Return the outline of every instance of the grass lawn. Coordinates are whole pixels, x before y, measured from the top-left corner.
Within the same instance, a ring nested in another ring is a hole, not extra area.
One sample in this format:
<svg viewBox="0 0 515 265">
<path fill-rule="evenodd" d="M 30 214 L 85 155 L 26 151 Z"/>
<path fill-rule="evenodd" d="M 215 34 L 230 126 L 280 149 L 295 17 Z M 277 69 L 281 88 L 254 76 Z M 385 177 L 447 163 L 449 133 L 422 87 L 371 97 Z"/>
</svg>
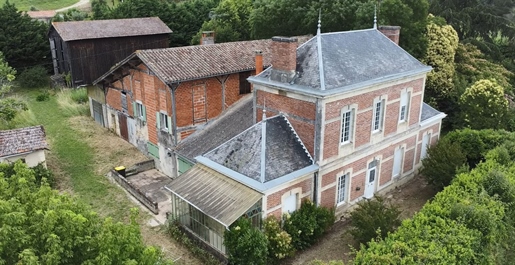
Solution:
<svg viewBox="0 0 515 265">
<path fill-rule="evenodd" d="M 15 4 L 18 10 L 23 11 L 29 11 L 30 7 L 32 6 L 39 10 L 52 10 L 61 8 L 69 6 L 79 2 L 79 0 L 9 0 L 10 4 Z M 3 7 L 3 4 L 7 1 L 5 0 L 0 0 L 0 3 Z"/>
</svg>

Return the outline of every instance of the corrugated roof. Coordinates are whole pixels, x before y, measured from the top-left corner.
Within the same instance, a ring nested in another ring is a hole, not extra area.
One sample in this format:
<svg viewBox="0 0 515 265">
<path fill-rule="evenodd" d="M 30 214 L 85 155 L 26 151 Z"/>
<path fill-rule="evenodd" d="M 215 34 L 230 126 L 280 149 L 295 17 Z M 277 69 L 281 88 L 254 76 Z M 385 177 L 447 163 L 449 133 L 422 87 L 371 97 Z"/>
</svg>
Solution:
<svg viewBox="0 0 515 265">
<path fill-rule="evenodd" d="M 228 227 L 261 199 L 262 195 L 258 192 L 207 167 L 197 163 L 195 166 L 171 182 L 167 187 L 172 192 L 207 215 L 213 218 Z"/>
<path fill-rule="evenodd" d="M 0 157 L 15 155 L 38 150 L 45 149 L 48 147 L 45 137 L 45 132 L 43 126 L 33 126 L 19 129 L 9 130 L 4 130 L 0 131 Z"/>
<path fill-rule="evenodd" d="M 181 81 L 200 79 L 207 77 L 239 72 L 248 71 L 255 69 L 255 51 L 259 50 L 263 51 L 263 65 L 271 65 L 270 46 L 271 40 L 254 40 L 252 41 L 245 41 L 224 43 L 208 45 L 201 45 L 161 49 L 141 50 L 136 52 L 136 56 L 142 60 L 155 74 L 168 84 Z"/>
<path fill-rule="evenodd" d="M 303 89 L 316 94 L 331 93 L 331 91 L 351 90 L 367 82 L 380 81 L 393 76 L 405 76 L 415 73 L 428 72 L 431 68 L 423 64 L 389 39 L 376 29 L 329 33 L 320 34 L 323 69 L 324 85 L 326 91 L 322 90 L 320 74 L 318 45 L 316 36 L 297 49 L 297 66 L 295 70 L 299 73 L 285 84 L 292 89 Z M 280 83 L 280 80 L 273 80 L 273 68 L 269 68 L 258 76 L 250 79 L 251 81 Z"/>
<path fill-rule="evenodd" d="M 281 115 L 266 119 L 266 132 L 264 136 L 262 132 L 262 127 L 265 126 L 265 122 L 261 121 L 230 140 L 226 142 L 212 151 L 204 155 L 204 157 L 234 171 L 260 182 L 262 182 L 262 153 L 263 137 L 265 137 L 265 170 L 264 183 L 281 177 L 309 166 L 313 163 L 311 158 L 300 139 L 284 116 Z"/>
<path fill-rule="evenodd" d="M 176 152 L 190 160 L 194 161 L 196 157 L 204 154 L 232 138 L 246 129 L 253 125 L 253 98 L 251 94 L 249 94 L 234 105 L 230 107 L 227 111 L 218 118 L 203 128 L 198 130 L 193 134 L 189 136 L 184 140 L 180 142 L 176 148 Z"/>
<path fill-rule="evenodd" d="M 59 34 L 64 41 L 105 38 L 150 35 L 173 33 L 171 29 L 157 17 L 149 17 L 147 18 L 136 18 L 124 19 L 102 20 L 81 21 L 63 22 L 53 22 L 52 26 Z"/>
</svg>

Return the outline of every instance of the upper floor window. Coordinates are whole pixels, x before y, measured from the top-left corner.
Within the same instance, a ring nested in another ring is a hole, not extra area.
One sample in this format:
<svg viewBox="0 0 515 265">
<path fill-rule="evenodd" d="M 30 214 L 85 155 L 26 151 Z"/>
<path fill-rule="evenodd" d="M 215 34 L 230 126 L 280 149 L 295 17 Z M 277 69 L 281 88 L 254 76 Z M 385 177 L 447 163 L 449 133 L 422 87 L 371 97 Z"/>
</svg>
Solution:
<svg viewBox="0 0 515 265">
<path fill-rule="evenodd" d="M 144 105 L 140 102 L 134 102 L 134 116 L 139 119 L 143 121 L 146 121 L 146 109 Z"/>
<path fill-rule="evenodd" d="M 409 104 L 410 92 L 404 91 L 401 94 L 400 103 L 399 122 L 403 122 L 407 121 L 408 116 Z"/>
<path fill-rule="evenodd" d="M 171 120 L 169 116 L 166 113 L 158 112 L 156 116 L 157 116 L 157 119 L 156 124 L 158 128 L 159 129 L 165 131 L 170 132 L 171 128 L 170 123 L 171 125 Z"/>
<path fill-rule="evenodd" d="M 352 140 L 353 126 L 354 113 L 354 109 L 348 109 L 350 110 L 346 110 L 342 111 L 341 122 L 341 134 L 340 143 L 343 144 L 348 143 Z"/>
<path fill-rule="evenodd" d="M 349 178 L 349 173 L 343 175 L 338 177 L 337 190 L 337 204 L 339 204 L 343 202 L 345 202 L 347 194 L 346 190 L 347 188 L 347 181 Z"/>
<path fill-rule="evenodd" d="M 384 99 L 380 99 L 374 102 L 373 113 L 373 127 L 372 125 L 373 132 L 377 132 L 382 130 L 383 128 L 384 109 L 385 101 Z"/>
</svg>

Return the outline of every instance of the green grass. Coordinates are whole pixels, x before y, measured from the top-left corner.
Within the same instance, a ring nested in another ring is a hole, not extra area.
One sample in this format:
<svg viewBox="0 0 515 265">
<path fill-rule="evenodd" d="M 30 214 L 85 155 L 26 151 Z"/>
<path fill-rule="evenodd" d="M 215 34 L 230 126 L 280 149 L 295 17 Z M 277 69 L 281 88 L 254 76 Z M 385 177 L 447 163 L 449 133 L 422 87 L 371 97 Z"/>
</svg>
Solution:
<svg viewBox="0 0 515 265">
<path fill-rule="evenodd" d="M 52 10 L 61 8 L 69 6 L 79 2 L 79 0 L 9 0 L 10 4 L 15 4 L 18 10 L 23 11 L 29 11 L 31 7 L 34 7 L 39 10 Z M 3 7 L 3 4 L 7 1 L 3 0 L 0 0 L 0 3 Z"/>
<path fill-rule="evenodd" d="M 44 125 L 48 140 L 51 142 L 51 153 L 57 157 L 59 167 L 64 173 L 70 177 L 70 181 L 74 195 L 84 202 L 92 206 L 93 210 L 99 213 L 103 216 L 110 216 L 119 221 L 126 220 L 129 215 L 129 209 L 134 206 L 127 198 L 123 191 L 112 183 L 104 176 L 99 176 L 94 173 L 94 150 L 83 140 L 85 136 L 80 131 L 73 128 L 68 121 L 70 113 L 63 110 L 57 100 L 58 96 L 50 96 L 49 100 L 40 102 L 36 101 L 36 97 L 40 92 L 36 90 L 22 90 L 17 92 L 23 95 L 27 100 L 28 106 L 40 124 Z"/>
</svg>

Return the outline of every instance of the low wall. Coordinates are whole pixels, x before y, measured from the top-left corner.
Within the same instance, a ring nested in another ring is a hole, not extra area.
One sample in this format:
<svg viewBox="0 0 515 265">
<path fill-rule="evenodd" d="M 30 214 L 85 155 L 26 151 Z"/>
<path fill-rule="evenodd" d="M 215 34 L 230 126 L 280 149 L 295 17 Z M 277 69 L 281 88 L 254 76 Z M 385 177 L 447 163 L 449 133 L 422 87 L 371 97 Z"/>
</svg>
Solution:
<svg viewBox="0 0 515 265">
<path fill-rule="evenodd" d="M 155 163 L 153 159 L 149 160 L 137 163 L 130 167 L 126 170 L 126 176 L 130 176 L 146 171 L 150 170 L 155 168 Z"/>
<path fill-rule="evenodd" d="M 110 178 L 111 176 L 117 183 L 131 194 L 154 214 L 159 214 L 158 203 L 154 201 L 149 197 L 147 196 L 137 188 L 133 185 L 124 177 L 114 170 L 109 171 Z"/>
</svg>

